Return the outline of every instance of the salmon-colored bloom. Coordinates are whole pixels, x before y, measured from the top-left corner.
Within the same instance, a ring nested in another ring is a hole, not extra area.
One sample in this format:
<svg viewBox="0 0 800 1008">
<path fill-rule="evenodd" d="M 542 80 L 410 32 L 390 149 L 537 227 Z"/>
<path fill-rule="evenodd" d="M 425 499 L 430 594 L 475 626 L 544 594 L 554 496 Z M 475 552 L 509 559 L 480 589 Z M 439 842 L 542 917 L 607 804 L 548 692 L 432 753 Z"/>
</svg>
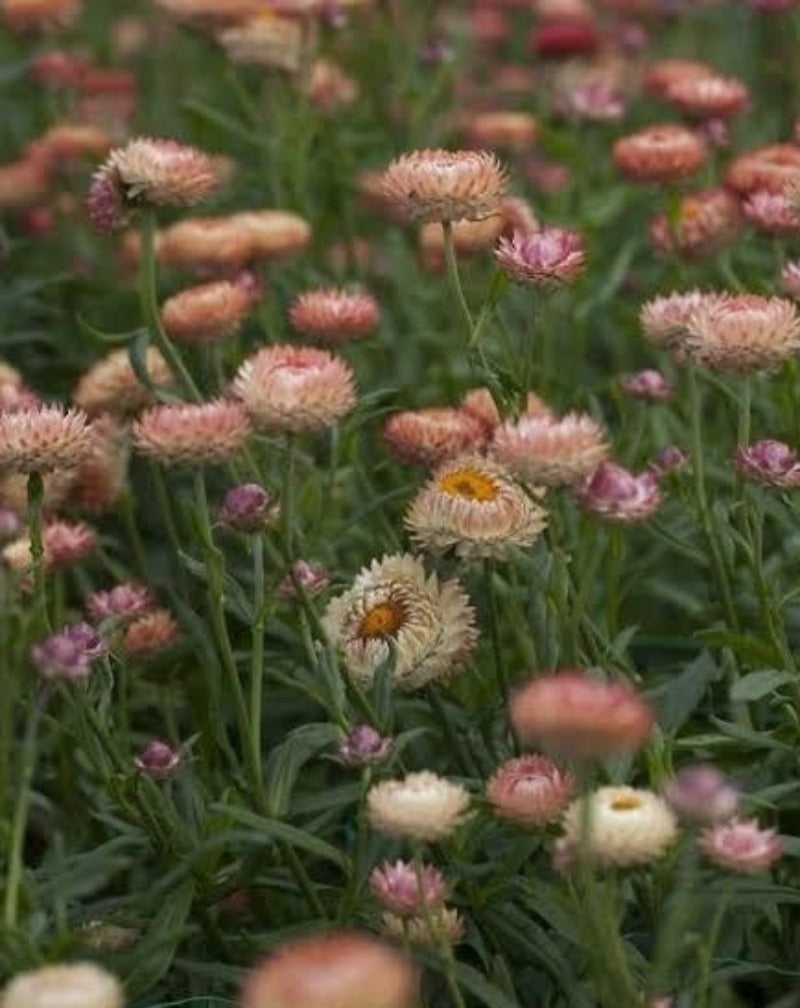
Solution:
<svg viewBox="0 0 800 1008">
<path fill-rule="evenodd" d="M 0 413 L 0 470 L 28 473 L 74 468 L 91 451 L 92 431 L 86 414 L 79 410 L 66 410 L 53 406 L 41 406 L 30 409 Z"/>
<path fill-rule="evenodd" d="M 367 292 L 359 290 L 350 291 L 332 287 L 303 292 L 295 298 L 289 310 L 289 317 L 293 328 L 311 338 L 336 344 L 363 338 L 370 335 L 380 324 L 380 308 L 375 298 Z"/>
<path fill-rule="evenodd" d="M 393 454 L 407 464 L 429 467 L 436 465 L 449 458 L 466 452 L 480 450 L 486 439 L 486 427 L 480 419 L 466 410 L 446 407 L 430 407 L 424 409 L 400 412 L 389 417 L 384 426 L 383 436 Z"/>
<path fill-rule="evenodd" d="M 664 94 L 666 100 L 690 117 L 703 120 L 710 119 L 727 119 L 739 115 L 748 108 L 750 101 L 749 91 L 746 85 L 738 79 L 714 75 L 698 76 L 689 75 L 672 81 L 666 88 Z"/>
<path fill-rule="evenodd" d="M 126 658 L 145 659 L 153 656 L 175 644 L 180 637 L 180 628 L 171 613 L 165 609 L 155 608 L 138 617 L 128 625 L 123 640 L 122 649 Z"/>
<path fill-rule="evenodd" d="M 246 285 L 229 280 L 218 280 L 183 290 L 166 300 L 162 307 L 162 322 L 168 335 L 179 342 L 198 343 L 213 343 L 235 335 L 253 308 L 253 295 Z"/>
<path fill-rule="evenodd" d="M 783 298 L 746 294 L 721 296 L 706 299 L 692 312 L 679 345 L 681 350 L 695 363 L 715 371 L 744 373 L 775 368 L 791 357 L 800 347 L 800 315 L 794 302 Z"/>
<path fill-rule="evenodd" d="M 573 775 L 561 769 L 547 757 L 536 755 L 528 755 L 507 761 L 498 768 L 487 784 L 487 796 L 495 814 L 501 819 L 527 827 L 542 827 L 558 818 L 575 792 L 577 785 Z"/>
<path fill-rule="evenodd" d="M 252 431 L 247 414 L 241 404 L 223 399 L 200 404 L 160 405 L 147 410 L 134 424 L 132 430 L 133 444 L 139 452 L 163 464 L 198 466 L 229 461 L 245 444 Z"/>
<path fill-rule="evenodd" d="M 89 414 L 108 413 L 117 416 L 127 416 L 138 412 L 154 400 L 150 390 L 140 382 L 131 364 L 127 350 L 121 349 L 113 351 L 98 361 L 80 378 L 73 394 L 73 401 Z M 152 385 L 164 388 L 171 384 L 172 376 L 169 367 L 160 352 L 154 347 L 149 347 L 145 357 L 144 365 Z"/>
<path fill-rule="evenodd" d="M 741 206 L 737 197 L 727 188 L 714 188 L 691 194 L 682 198 L 676 212 L 672 217 L 666 213 L 658 214 L 651 223 L 649 233 L 652 244 L 661 252 L 677 254 L 687 259 L 693 259 L 714 254 L 734 243 L 740 237 L 743 222 Z"/>
<path fill-rule="evenodd" d="M 632 181 L 644 183 L 668 183 L 680 180 L 695 174 L 703 167 L 708 158 L 708 149 L 702 139 L 690 129 L 673 124 L 663 124 L 649 127 L 618 140 L 613 147 L 613 159 L 620 172 Z"/>
<path fill-rule="evenodd" d="M 501 462 L 518 478 L 527 483 L 553 486 L 572 485 L 591 473 L 608 456 L 609 448 L 602 426 L 587 414 L 571 413 L 559 419 L 547 414 L 535 416 L 523 416 L 519 420 L 503 423 L 495 429 L 490 446 L 491 454 Z"/>
<path fill-rule="evenodd" d="M 764 191 L 779 195 L 783 194 L 787 186 L 800 177 L 800 148 L 792 144 L 775 144 L 749 151 L 735 158 L 729 165 L 725 175 L 725 184 L 744 196 L 757 191 Z"/>
</svg>

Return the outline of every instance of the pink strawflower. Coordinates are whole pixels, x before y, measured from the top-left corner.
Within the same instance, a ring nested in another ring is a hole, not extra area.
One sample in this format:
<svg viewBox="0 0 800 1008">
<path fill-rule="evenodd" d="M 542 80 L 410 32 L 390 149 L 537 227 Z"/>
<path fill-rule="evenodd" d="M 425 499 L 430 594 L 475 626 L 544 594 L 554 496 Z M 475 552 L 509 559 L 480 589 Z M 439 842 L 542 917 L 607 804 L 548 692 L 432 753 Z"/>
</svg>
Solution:
<svg viewBox="0 0 800 1008">
<path fill-rule="evenodd" d="M 533 680 L 517 692 L 511 701 L 509 714 L 511 722 L 518 736 L 525 741 L 535 742 L 547 751 L 575 759 L 604 758 L 612 755 L 635 752 L 647 741 L 654 723 L 653 714 L 648 704 L 626 682 L 604 682 L 593 679 L 581 671 L 567 670 Z"/>
<path fill-rule="evenodd" d="M 795 299 L 800 299 L 800 261 L 794 260 L 784 264 L 781 274 L 781 285 L 784 292 Z"/>
<path fill-rule="evenodd" d="M 560 768 L 548 758 L 540 755 L 529 755 L 507 761 L 498 768 L 487 784 L 487 798 L 499 818 L 526 827 L 542 827 L 558 818 L 575 793 L 576 782 L 572 774 Z"/>
<path fill-rule="evenodd" d="M 624 377 L 621 384 L 624 391 L 631 397 L 651 402 L 670 402 L 674 397 L 674 388 L 661 372 L 654 369 L 646 369 Z"/>
<path fill-rule="evenodd" d="M 297 581 L 309 597 L 313 597 L 323 591 L 330 584 L 330 578 L 327 569 L 319 564 L 300 559 L 294 563 L 292 575 L 286 575 L 278 586 L 278 596 L 287 599 L 296 597 L 298 593 L 295 583 Z"/>
<path fill-rule="evenodd" d="M 425 865 L 420 867 L 419 879 L 415 866 L 411 863 L 398 860 L 393 864 L 388 862 L 372 871 L 369 879 L 370 889 L 373 895 L 386 910 L 404 916 L 421 915 L 425 909 L 432 910 L 443 904 L 447 894 L 447 886 L 441 873 L 435 866 Z"/>
<path fill-rule="evenodd" d="M 584 482 L 576 491 L 576 496 L 580 504 L 589 514 L 606 520 L 625 524 L 646 520 L 656 512 L 662 503 L 662 497 L 657 478 L 653 472 L 646 470 L 636 476 L 615 462 L 605 461 Z"/>
<path fill-rule="evenodd" d="M 586 248 L 582 236 L 575 231 L 554 227 L 527 234 L 516 233 L 511 239 L 500 238 L 494 258 L 516 283 L 530 283 L 542 286 L 552 286 L 573 281 L 586 267 Z"/>
<path fill-rule="evenodd" d="M 649 463 L 648 468 L 660 479 L 672 472 L 679 472 L 687 468 L 691 462 L 691 457 L 684 449 L 675 445 L 666 445 L 661 449 L 653 460 Z"/>
<path fill-rule="evenodd" d="M 573 485 L 593 472 L 608 454 L 609 448 L 603 427 L 587 414 L 570 413 L 559 419 L 549 414 L 520 417 L 517 421 L 508 421 L 499 425 L 494 431 L 490 446 L 491 455 L 500 461 L 518 479 L 530 484 L 542 484 L 548 486 Z"/>
<path fill-rule="evenodd" d="M 227 462 L 242 449 L 251 433 L 251 424 L 241 403 L 221 399 L 201 404 L 165 404 L 148 409 L 132 426 L 133 443 L 140 453 L 161 463 L 194 466 Z"/>
<path fill-rule="evenodd" d="M 167 743 L 160 740 L 153 740 L 147 744 L 141 752 L 134 759 L 134 764 L 139 771 L 149 777 L 160 780 L 165 779 L 173 775 L 183 762 L 183 754 L 180 749 L 175 749 Z"/>
<path fill-rule="evenodd" d="M 736 451 L 734 460 L 737 468 L 745 477 L 759 483 L 786 489 L 800 487 L 800 460 L 796 451 L 783 442 L 765 439 L 746 446 L 739 446 Z"/>
<path fill-rule="evenodd" d="M 80 410 L 65 410 L 59 407 L 42 406 L 24 410 L 0 413 L 0 468 L 22 473 L 45 472 L 76 467 L 91 449 L 91 428 L 86 414 Z"/>
<path fill-rule="evenodd" d="M 676 777 L 669 781 L 664 789 L 664 796 L 671 807 L 684 822 L 708 826 L 729 821 L 736 813 L 740 800 L 739 790 L 715 767 L 708 765 L 694 765 L 681 770 Z"/>
<path fill-rule="evenodd" d="M 790 236 L 800 234 L 800 210 L 786 195 L 760 190 L 749 194 L 743 203 L 742 208 L 746 219 L 759 230 L 771 235 L 782 236 Z"/>
<path fill-rule="evenodd" d="M 393 749 L 393 742 L 391 738 L 382 736 L 369 725 L 360 725 L 355 727 L 339 745 L 338 750 L 338 758 L 346 767 L 362 767 L 381 762 L 386 759 Z"/>
<path fill-rule="evenodd" d="M 218 519 L 221 524 L 237 531 L 251 534 L 261 532 L 279 515 L 279 505 L 274 496 L 267 490 L 255 483 L 247 483 L 233 488 L 226 493 L 218 513 Z"/>
<path fill-rule="evenodd" d="M 483 423 L 466 409 L 443 407 L 429 407 L 424 409 L 404 411 L 391 415 L 384 425 L 383 437 L 393 454 L 404 463 L 426 467 L 431 467 L 457 455 L 472 451 L 481 451 L 486 439 L 486 431 Z"/>
<path fill-rule="evenodd" d="M 154 601 L 150 589 L 145 586 L 131 582 L 125 582 L 105 591 L 98 591 L 89 596 L 87 610 L 89 617 L 95 622 L 109 620 L 127 622 L 144 614 L 153 607 Z"/>
<path fill-rule="evenodd" d="M 323 342 L 337 344 L 365 338 L 375 331 L 380 322 L 380 308 L 375 298 L 367 292 L 358 290 L 349 291 L 332 287 L 303 292 L 295 298 L 289 310 L 289 318 L 293 328 L 306 336 Z"/>
<path fill-rule="evenodd" d="M 756 819 L 745 820 L 735 819 L 726 823 L 716 825 L 704 831 L 699 842 L 701 850 L 711 863 L 724 870 L 747 874 L 756 873 L 766 870 L 779 860 L 782 854 L 782 846 L 780 838 L 774 829 L 761 829 Z"/>
<path fill-rule="evenodd" d="M 579 119 L 594 122 L 618 122 L 623 119 L 626 111 L 625 103 L 615 89 L 605 82 L 600 80 L 590 80 L 574 89 L 568 96 L 569 110 Z"/>
</svg>

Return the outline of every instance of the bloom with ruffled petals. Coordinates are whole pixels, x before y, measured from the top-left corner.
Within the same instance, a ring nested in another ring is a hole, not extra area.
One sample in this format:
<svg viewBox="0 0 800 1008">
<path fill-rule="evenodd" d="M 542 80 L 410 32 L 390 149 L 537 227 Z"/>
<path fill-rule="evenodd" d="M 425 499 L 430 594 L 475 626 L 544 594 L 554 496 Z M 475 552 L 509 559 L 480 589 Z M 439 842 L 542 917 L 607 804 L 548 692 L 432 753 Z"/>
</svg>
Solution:
<svg viewBox="0 0 800 1008">
<path fill-rule="evenodd" d="M 685 335 L 688 322 L 695 310 L 709 300 L 721 296 L 715 293 L 708 293 L 697 290 L 692 290 L 657 297 L 645 303 L 640 310 L 639 321 L 645 337 L 655 345 L 667 349 L 672 349 L 680 344 Z"/>
<path fill-rule="evenodd" d="M 783 194 L 787 185 L 796 180 L 800 174 L 800 148 L 791 144 L 775 144 L 746 152 L 733 160 L 728 167 L 725 176 L 725 184 L 744 196 L 757 191 L 764 191 L 776 194 Z"/>
<path fill-rule="evenodd" d="M 630 397 L 650 402 L 670 402 L 674 396 L 674 389 L 672 385 L 662 373 L 654 369 L 645 369 L 639 372 L 625 376 L 621 383 L 623 389 Z"/>
<path fill-rule="evenodd" d="M 576 759 L 601 758 L 616 754 L 636 752 L 646 741 L 655 722 L 649 705 L 625 682 L 600 682 L 578 671 L 565 671 L 535 679 L 516 693 L 511 702 L 510 719 L 519 738 L 536 743 L 547 751 Z"/>
<path fill-rule="evenodd" d="M 177 464 L 193 466 L 226 462 L 242 449 L 251 433 L 251 425 L 242 405 L 233 401 L 218 400 L 202 404 L 163 405 L 150 408 L 133 424 L 132 433 L 134 445 L 140 453 L 164 464 Z"/>
<path fill-rule="evenodd" d="M 749 90 L 743 82 L 735 78 L 715 75 L 695 76 L 689 75 L 672 81 L 665 90 L 664 97 L 668 102 L 693 119 L 727 119 L 739 115 L 748 108 L 750 101 Z"/>
<path fill-rule="evenodd" d="M 625 524 L 647 520 L 658 510 L 662 502 L 662 496 L 657 476 L 649 469 L 635 475 L 613 461 L 605 460 L 576 490 L 576 498 L 586 512 L 607 521 Z"/>
<path fill-rule="evenodd" d="M 80 379 L 73 394 L 73 401 L 90 415 L 107 412 L 117 416 L 125 416 L 136 413 L 153 402 L 153 393 L 140 382 L 130 362 L 127 350 L 115 350 L 96 362 Z M 144 367 L 153 386 L 164 388 L 171 383 L 172 377 L 169 367 L 160 352 L 154 347 L 149 347 L 145 356 Z"/>
<path fill-rule="evenodd" d="M 470 800 L 467 791 L 461 786 L 428 771 L 407 774 L 403 779 L 386 780 L 372 786 L 367 795 L 367 816 L 371 827 L 386 835 L 424 841 L 437 841 L 449 836 L 463 820 L 468 812 Z"/>
<path fill-rule="evenodd" d="M 333 645 L 339 649 L 349 674 L 363 685 L 371 684 L 379 667 L 393 659 L 392 681 L 402 691 L 416 690 L 433 680 L 447 680 L 459 672 L 474 650 L 477 639 L 474 611 L 459 582 L 454 579 L 441 583 L 435 574 L 427 575 L 421 560 L 406 554 L 386 556 L 361 570 L 350 589 L 329 602 L 321 623 Z"/>
<path fill-rule="evenodd" d="M 86 414 L 79 410 L 64 410 L 59 407 L 42 406 L 28 410 L 0 413 L 0 468 L 23 473 L 44 472 L 73 468 L 87 455 L 91 448 L 92 432 Z"/>
<path fill-rule="evenodd" d="M 405 217 L 412 220 L 445 222 L 480 218 L 494 211 L 505 193 L 507 178 L 495 155 L 485 151 L 451 151 L 438 149 L 414 151 L 400 156 L 389 164 L 380 177 L 379 186 L 383 199 Z"/>
<path fill-rule="evenodd" d="M 715 825 L 704 831 L 699 842 L 700 848 L 708 860 L 717 867 L 729 871 L 746 874 L 753 874 L 767 870 L 782 857 L 782 842 L 774 829 L 762 829 L 755 819 L 746 820 L 734 819 L 732 821 Z"/>
<path fill-rule="evenodd" d="M 122 650 L 126 657 L 142 659 L 151 657 L 176 643 L 180 636 L 180 628 L 171 613 L 164 609 L 155 608 L 139 617 L 129 624 L 124 635 Z"/>
<path fill-rule="evenodd" d="M 440 552 L 453 548 L 459 557 L 472 559 L 505 555 L 511 548 L 531 546 L 546 525 L 545 511 L 533 501 L 521 484 L 514 480 L 506 469 L 495 461 L 469 455 L 448 460 L 437 469 L 429 483 L 420 490 L 409 507 L 404 521 L 412 537 L 422 548 L 432 552 Z"/>
<path fill-rule="evenodd" d="M 78 563 L 85 558 L 95 549 L 97 542 L 96 534 L 90 526 L 82 522 L 71 522 L 55 520 L 45 523 L 42 532 L 42 540 L 44 551 L 43 563 L 46 573 L 52 573 Z M 11 568 L 24 574 L 29 574 L 33 566 L 33 558 L 30 539 L 27 534 L 7 544 L 2 551 L 2 558 Z"/>
<path fill-rule="evenodd" d="M 781 298 L 745 294 L 711 298 L 703 302 L 690 315 L 680 347 L 693 362 L 714 371 L 744 373 L 775 368 L 792 356 L 800 347 L 800 315 L 794 302 Z"/>
<path fill-rule="evenodd" d="M 660 252 L 682 255 L 687 260 L 711 255 L 732 244 L 740 235 L 743 219 L 739 199 L 726 188 L 714 188 L 693 193 L 682 198 L 672 219 L 665 212 L 656 215 L 649 226 L 649 235 L 652 245 Z"/>
<path fill-rule="evenodd" d="M 465 452 L 480 450 L 485 442 L 486 432 L 484 424 L 476 417 L 465 410 L 445 407 L 430 407 L 424 409 L 400 412 L 389 417 L 384 426 L 383 437 L 393 454 L 407 464 L 428 467 L 436 465 L 447 459 Z"/>
<path fill-rule="evenodd" d="M 541 827 L 558 818 L 576 790 L 576 782 L 572 774 L 560 768 L 547 757 L 536 755 L 526 755 L 506 762 L 497 769 L 487 784 L 487 797 L 495 814 L 501 819 L 527 827 Z"/>
<path fill-rule="evenodd" d="M 796 235 L 800 233 L 800 208 L 784 194 L 765 191 L 754 191 L 748 195 L 743 204 L 743 211 L 748 222 L 761 232 L 778 236 Z"/>
<path fill-rule="evenodd" d="M 800 459 L 797 452 L 786 443 L 774 440 L 765 439 L 752 444 L 739 446 L 736 451 L 734 460 L 737 468 L 745 478 L 767 485 L 784 489 L 796 488 L 800 486 Z"/>
<path fill-rule="evenodd" d="M 351 291 L 330 287 L 302 293 L 296 297 L 289 310 L 289 318 L 294 329 L 308 337 L 322 341 L 337 344 L 364 338 L 374 332 L 380 322 L 380 308 L 374 297 L 365 291 L 355 290 Z"/>
<path fill-rule="evenodd" d="M 676 840 L 678 833 L 677 819 L 665 801 L 651 791 L 623 786 L 600 787 L 592 794 L 575 800 L 564 816 L 564 835 L 568 843 L 596 863 L 604 867 L 629 867 L 657 860 Z M 582 836 L 583 823 L 588 822 L 588 836 Z M 583 804 L 587 800 L 589 804 L 588 816 Z"/>
<path fill-rule="evenodd" d="M 519 479 L 527 483 L 554 486 L 574 484 L 595 470 L 608 454 L 609 448 L 602 426 L 586 414 L 570 413 L 560 419 L 547 415 L 522 417 L 516 421 L 508 421 L 495 429 L 491 443 L 491 453 Z"/>
<path fill-rule="evenodd" d="M 631 181 L 645 183 L 670 183 L 696 174 L 705 164 L 708 158 L 708 149 L 702 139 L 692 130 L 673 124 L 652 126 L 618 140 L 613 147 L 613 160 L 620 172 Z"/>
<path fill-rule="evenodd" d="M 295 432 L 319 430 L 331 426 L 353 409 L 356 403 L 356 393 L 352 369 L 340 358 L 318 348 L 278 345 L 263 348 L 241 365 L 233 385 L 233 392 L 243 403 L 257 429 Z"/>
<path fill-rule="evenodd" d="M 1 1008 L 52 1008 L 56 1005 L 60 1008 L 123 1008 L 124 998 L 122 986 L 115 976 L 94 963 L 76 962 L 68 964 L 44 966 L 15 976 L 2 991 Z"/>
<path fill-rule="evenodd" d="M 122 623 L 126 623 L 150 611 L 155 603 L 149 587 L 132 582 L 125 582 L 107 590 L 96 591 L 90 595 L 87 601 L 87 612 L 91 620 L 98 622 L 109 620 Z"/>
<path fill-rule="evenodd" d="M 397 860 L 394 864 L 388 862 L 372 871 L 369 878 L 370 889 L 373 895 L 385 909 L 401 916 L 408 916 L 422 913 L 424 908 L 434 909 L 442 905 L 447 895 L 447 888 L 443 875 L 434 865 L 420 865 L 419 878 L 415 866 L 411 863 Z"/>
<path fill-rule="evenodd" d="M 480 420 L 489 434 L 504 421 L 490 390 L 483 387 L 469 390 L 463 397 L 459 408 Z M 553 416 L 550 408 L 544 400 L 534 392 L 528 392 L 520 417 Z"/>
<path fill-rule="evenodd" d="M 495 260 L 516 283 L 529 283 L 541 286 L 553 286 L 570 282 L 584 271 L 586 263 L 586 250 L 584 240 L 577 232 L 559 228 L 547 228 L 527 235 L 516 234 L 510 239 L 501 238 L 495 253 Z"/>
<path fill-rule="evenodd" d="M 161 309 L 162 321 L 167 334 L 176 341 L 191 343 L 213 343 L 232 336 L 238 331 L 253 307 L 253 296 L 246 286 L 229 280 L 219 280 L 185 289 L 165 301 Z"/>
</svg>

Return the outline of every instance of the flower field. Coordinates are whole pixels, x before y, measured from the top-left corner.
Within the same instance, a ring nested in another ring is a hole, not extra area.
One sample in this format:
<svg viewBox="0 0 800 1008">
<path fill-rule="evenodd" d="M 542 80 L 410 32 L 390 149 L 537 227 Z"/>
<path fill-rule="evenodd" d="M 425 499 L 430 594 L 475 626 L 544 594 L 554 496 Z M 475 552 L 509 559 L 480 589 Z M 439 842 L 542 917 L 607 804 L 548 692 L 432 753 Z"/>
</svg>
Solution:
<svg viewBox="0 0 800 1008">
<path fill-rule="evenodd" d="M 793 0 L 332 0 L 0 0 L 0 1008 L 794 1008 L 800 1005 L 800 107 L 800 6 Z"/>
</svg>

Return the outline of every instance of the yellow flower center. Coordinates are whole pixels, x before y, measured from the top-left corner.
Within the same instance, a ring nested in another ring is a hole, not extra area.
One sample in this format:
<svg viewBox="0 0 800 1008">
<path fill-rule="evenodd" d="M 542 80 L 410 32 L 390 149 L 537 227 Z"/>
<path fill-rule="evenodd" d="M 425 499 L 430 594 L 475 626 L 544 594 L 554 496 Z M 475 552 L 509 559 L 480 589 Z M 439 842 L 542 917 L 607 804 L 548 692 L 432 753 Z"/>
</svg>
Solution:
<svg viewBox="0 0 800 1008">
<path fill-rule="evenodd" d="M 358 633 L 360 637 L 375 638 L 380 638 L 393 635 L 404 623 L 406 615 L 402 606 L 394 602 L 385 602 L 377 605 L 365 614 L 360 623 Z"/>
<path fill-rule="evenodd" d="M 499 487 L 496 481 L 487 475 L 468 469 L 455 471 L 442 478 L 439 483 L 439 490 L 447 494 L 473 501 L 486 502 L 495 500 L 499 493 Z"/>
<path fill-rule="evenodd" d="M 642 803 L 639 797 L 634 795 L 622 795 L 612 801 L 611 806 L 612 810 L 621 812 L 628 811 L 633 811 L 639 809 Z"/>
</svg>

